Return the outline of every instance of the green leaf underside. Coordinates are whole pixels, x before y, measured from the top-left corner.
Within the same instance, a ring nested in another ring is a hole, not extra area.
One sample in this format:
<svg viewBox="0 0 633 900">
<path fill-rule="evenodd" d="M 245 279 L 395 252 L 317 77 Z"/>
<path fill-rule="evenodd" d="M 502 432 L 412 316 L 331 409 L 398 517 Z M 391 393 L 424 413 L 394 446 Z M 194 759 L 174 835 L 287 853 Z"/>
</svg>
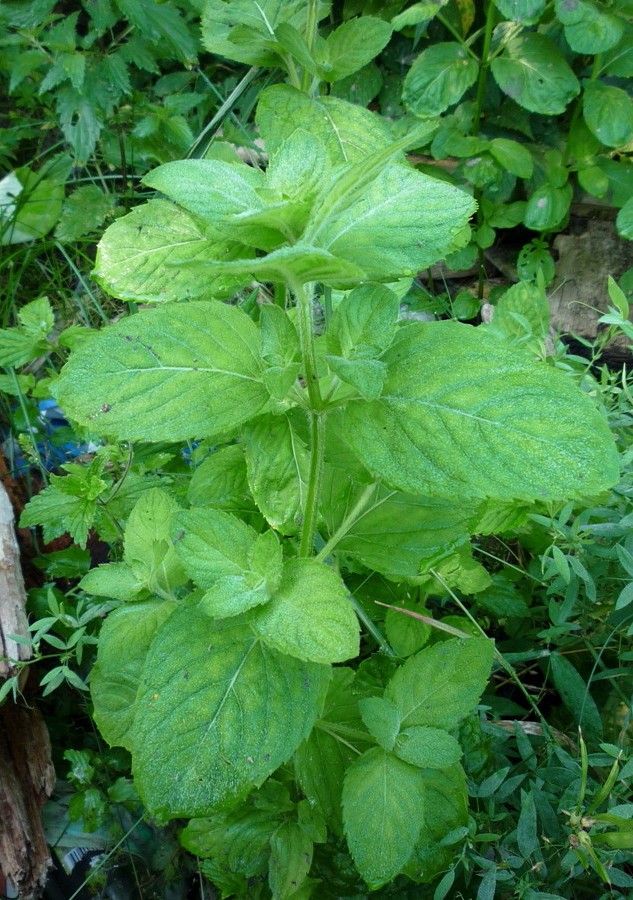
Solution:
<svg viewBox="0 0 633 900">
<path fill-rule="evenodd" d="M 251 620 L 253 628 L 266 643 L 287 654 L 306 660 L 323 663 L 340 662 L 357 656 L 359 651 L 359 625 L 343 583 L 331 568 L 311 559 L 297 559 L 285 563 L 281 582 L 271 601 L 255 613 Z"/>
<path fill-rule="evenodd" d="M 122 299 L 147 302 L 193 299 L 212 299 L 232 286 L 239 287 L 240 281 L 234 276 L 202 279 L 186 265 L 170 266 L 174 260 L 187 263 L 211 257 L 225 261 L 233 258 L 235 254 L 227 245 L 211 238 L 202 222 L 167 200 L 157 199 L 135 209 L 127 215 L 114 222 L 106 231 L 99 244 L 93 276 L 108 292 Z"/>
<path fill-rule="evenodd" d="M 322 701 L 330 675 L 329 667 L 302 662 L 262 644 L 248 625 L 234 621 L 215 623 L 193 609 L 180 609 L 168 620 L 155 638 L 145 664 L 136 707 L 134 728 L 133 769 L 139 792 L 150 811 L 171 817 L 208 816 L 215 807 L 244 795 L 281 765 L 311 730 Z"/>
<path fill-rule="evenodd" d="M 539 33 L 526 32 L 512 39 L 506 44 L 503 54 L 493 59 L 491 66 L 492 73 L 502 91 L 526 109 L 532 112 L 554 115 L 562 113 L 573 98 L 578 94 L 580 87 L 576 77 L 553 41 Z"/>
<path fill-rule="evenodd" d="M 469 527 L 476 517 L 475 505 L 420 497 L 379 488 L 375 499 L 337 545 L 337 549 L 354 557 L 369 567 L 393 576 L 408 576 L 418 574 L 424 565 L 448 553 L 467 538 L 470 532 Z"/>
<path fill-rule="evenodd" d="M 134 315 L 106 328 L 76 351 L 55 384 L 55 396 L 67 414 L 97 433 L 111 435 L 121 439 L 154 441 L 218 435 L 230 432 L 263 409 L 268 399 L 261 377 L 261 363 L 258 355 L 259 335 L 256 327 L 246 314 L 237 308 L 203 302 L 165 306 Z"/>
<path fill-rule="evenodd" d="M 457 322 L 411 324 L 402 329 L 383 359 L 390 368 L 380 400 L 350 402 L 345 413 L 346 436 L 364 464 L 391 485 L 404 491 L 435 496 L 510 499 L 560 499 L 596 493 L 609 487 L 618 479 L 617 454 L 607 425 L 589 401 L 565 376 L 534 361 L 527 353 L 502 346 L 492 335 Z M 449 368 L 442 361 L 451 360 Z"/>
<path fill-rule="evenodd" d="M 370 888 L 377 888 L 391 880 L 410 859 L 424 822 L 423 781 L 421 772 L 381 748 L 375 748 L 365 753 L 353 763 L 346 772 L 342 798 L 344 823 L 349 849 L 360 872 Z"/>
<path fill-rule="evenodd" d="M 141 674 L 148 650 L 158 630 L 176 609 L 176 603 L 144 602 L 122 607 L 113 611 L 107 618 L 100 631 L 98 657 L 91 674 L 90 688 L 94 709 L 94 718 L 105 740 L 112 746 L 121 746 L 131 749 L 135 702 Z"/>
<path fill-rule="evenodd" d="M 476 704 L 488 679 L 493 658 L 494 645 L 492 641 L 482 638 L 451 639 L 422 650 L 414 656 L 409 658 L 393 676 L 385 692 L 385 698 L 391 701 L 399 710 L 403 729 L 412 726 L 426 726 L 439 729 L 452 729 Z"/>
</svg>

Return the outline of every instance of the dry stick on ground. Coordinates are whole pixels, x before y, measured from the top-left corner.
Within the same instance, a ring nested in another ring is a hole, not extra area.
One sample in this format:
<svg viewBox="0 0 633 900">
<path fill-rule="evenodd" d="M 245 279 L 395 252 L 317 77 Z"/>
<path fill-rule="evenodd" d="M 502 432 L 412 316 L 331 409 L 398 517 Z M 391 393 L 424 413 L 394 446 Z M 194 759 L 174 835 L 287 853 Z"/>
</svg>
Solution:
<svg viewBox="0 0 633 900">
<path fill-rule="evenodd" d="M 55 774 L 51 761 L 50 739 L 39 710 L 14 703 L 8 698 L 0 710 L 0 871 L 13 882 L 22 900 L 40 897 L 45 882 L 50 861 L 40 815 L 41 806 L 54 787 Z M 26 596 L 20 563 L 19 549 L 15 534 L 13 508 L 4 487 L 0 480 L 0 683 L 19 672 L 19 663 L 30 659 L 31 648 L 14 640 L 9 635 L 29 636 L 25 607 Z"/>
</svg>

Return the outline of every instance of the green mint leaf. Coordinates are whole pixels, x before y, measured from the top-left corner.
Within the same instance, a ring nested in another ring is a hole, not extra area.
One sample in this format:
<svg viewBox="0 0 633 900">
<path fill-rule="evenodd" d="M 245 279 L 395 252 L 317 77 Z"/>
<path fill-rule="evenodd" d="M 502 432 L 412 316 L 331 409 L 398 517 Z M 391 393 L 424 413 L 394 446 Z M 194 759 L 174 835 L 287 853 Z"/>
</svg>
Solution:
<svg viewBox="0 0 633 900">
<path fill-rule="evenodd" d="M 130 513 L 125 529 L 124 544 L 124 560 L 137 580 L 150 591 L 161 594 L 185 583 L 187 579 L 183 566 L 171 541 L 172 520 L 179 511 L 179 506 L 171 494 L 164 490 L 154 488 L 142 495 Z"/>
<path fill-rule="evenodd" d="M 326 354 L 325 358 L 331 371 L 343 381 L 354 387 L 365 400 L 376 400 L 381 394 L 387 371 L 386 366 L 381 361 L 373 359 L 347 359 Z"/>
<path fill-rule="evenodd" d="M 107 564 L 103 564 L 89 571 L 78 584 L 81 589 L 90 594 L 126 601 L 139 599 L 139 595 L 144 589 L 144 584 L 136 576 L 128 564 L 113 562 Z"/>
<path fill-rule="evenodd" d="M 369 359 L 377 357 L 389 346 L 395 334 L 399 310 L 398 298 L 392 291 L 381 285 L 366 285 L 348 293 L 337 307 L 327 332 L 327 346 L 329 353 L 349 359 Z"/>
<path fill-rule="evenodd" d="M 285 563 L 281 581 L 271 601 L 255 612 L 250 620 L 253 628 L 267 644 L 293 657 L 314 662 L 333 663 L 356 657 L 359 651 L 359 626 L 345 586 L 337 574 L 329 567 L 310 559 L 296 559 Z"/>
<path fill-rule="evenodd" d="M 375 889 L 390 881 L 400 872 L 410 859 L 419 837 L 424 819 L 423 781 L 420 770 L 404 762 L 381 748 L 376 748 L 366 752 L 352 764 L 346 772 L 342 798 L 345 833 L 351 854 L 362 876 L 371 889 Z"/>
<path fill-rule="evenodd" d="M 580 87 L 576 77 L 554 42 L 541 33 L 525 32 L 508 41 L 502 54 L 494 58 L 491 64 L 491 71 L 500 89 L 521 106 L 530 111 L 548 115 L 557 115 L 562 113 L 574 97 L 579 93 Z"/>
<path fill-rule="evenodd" d="M 111 224 L 99 243 L 93 276 L 108 292 L 122 299 L 146 302 L 191 299 L 212 299 L 239 285 L 239 278 L 225 279 L 213 276 L 202 279 L 184 264 L 175 267 L 170 264 L 176 259 L 181 263 L 216 257 L 230 260 L 235 253 L 209 236 L 207 227 L 193 216 L 165 200 L 152 200 Z"/>
<path fill-rule="evenodd" d="M 393 136 L 387 122 L 368 110 L 331 96 L 311 98 L 307 94 L 288 85 L 274 85 L 261 92 L 257 109 L 256 120 L 269 153 L 273 154 L 294 131 L 300 128 L 311 134 L 316 134 L 325 147 L 331 164 L 337 165 L 357 162 L 378 149 L 390 146 L 393 142 Z"/>
<path fill-rule="evenodd" d="M 415 3 L 397 15 L 392 20 L 393 29 L 399 30 L 412 25 L 417 25 L 421 23 L 434 18 L 446 4 L 449 0 L 426 0 L 426 2 L 421 2 Z"/>
<path fill-rule="evenodd" d="M 283 368 L 288 365 L 300 361 L 300 350 L 298 334 L 296 328 L 284 310 L 277 306 L 269 304 L 262 306 L 260 312 L 260 325 L 262 337 L 262 359 L 272 366 Z"/>
<path fill-rule="evenodd" d="M 294 761 L 297 780 L 304 794 L 325 819 L 330 830 L 338 837 L 343 837 L 343 828 L 341 798 L 344 774 L 349 765 L 358 757 L 353 747 L 359 743 L 357 739 L 351 744 L 349 734 L 350 729 L 357 735 L 363 731 L 363 723 L 359 713 L 357 697 L 350 689 L 354 679 L 354 671 L 344 667 L 336 667 L 333 671 L 333 676 L 321 718 L 306 740 L 300 745 L 295 754 Z M 342 729 L 339 733 L 336 726 Z M 371 740 L 367 734 L 367 742 Z"/>
<path fill-rule="evenodd" d="M 629 240 L 633 240 L 633 197 L 619 210 L 616 220 L 617 233 L 622 237 Z M 616 302 L 613 297 L 610 298 L 615 302 Z"/>
<path fill-rule="evenodd" d="M 523 221 L 526 227 L 539 232 L 552 230 L 560 226 L 567 216 L 573 196 L 573 189 L 569 183 L 561 187 L 556 187 L 549 183 L 545 183 L 532 194 L 527 202 L 524 214 Z"/>
<path fill-rule="evenodd" d="M 350 402 L 345 412 L 345 434 L 364 465 L 401 490 L 434 496 L 493 497 L 500 499 L 568 498 L 596 493 L 614 484 L 618 477 L 618 464 L 612 438 L 602 417 L 567 377 L 531 359 L 529 354 L 502 346 L 492 335 L 459 323 L 414 323 L 402 328 L 383 359 L 390 369 L 380 400 Z M 437 362 L 450 357 L 453 365 L 449 368 Z M 494 470 L 489 468 L 494 455 Z"/>
<path fill-rule="evenodd" d="M 257 505 L 271 527 L 283 534 L 297 534 L 301 525 L 307 490 L 310 458 L 306 445 L 293 426 L 291 419 L 288 415 L 275 416 L 265 415 L 253 420 L 246 425 L 242 433 L 250 488 Z"/>
<path fill-rule="evenodd" d="M 189 484 L 187 496 L 190 504 L 195 507 L 209 506 L 235 513 L 253 512 L 255 508 L 248 484 L 243 448 L 234 444 L 216 450 L 207 458 L 203 460 L 193 474 Z"/>
<path fill-rule="evenodd" d="M 508 289 L 502 296 L 495 307 L 493 321 L 485 328 L 491 333 L 512 344 L 525 343 L 527 338 L 534 337 L 538 343 L 544 341 L 548 335 L 550 318 L 549 304 L 543 290 L 536 285 L 528 282 L 519 282 Z"/>
<path fill-rule="evenodd" d="M 134 724 L 133 771 L 141 796 L 151 813 L 176 817 L 208 816 L 214 809 L 247 793 L 285 762 L 311 730 L 323 700 L 330 675 L 329 667 L 303 662 L 261 643 L 248 625 L 234 621 L 216 624 L 194 609 L 179 609 L 162 627 L 153 642 L 143 671 Z"/>
<path fill-rule="evenodd" d="M 477 63 L 459 43 L 436 43 L 424 50 L 416 59 L 405 77 L 403 89 L 403 102 L 414 114 L 424 117 L 437 116 L 459 101 L 463 95 L 477 80 L 479 68 Z"/>
<path fill-rule="evenodd" d="M 472 504 L 410 495 L 378 488 L 375 497 L 337 545 L 337 549 L 357 559 L 366 566 L 393 577 L 412 576 L 419 574 L 467 539 L 476 515 L 476 507 Z M 345 509 L 338 510 L 337 519 L 345 514 Z"/>
<path fill-rule="evenodd" d="M 176 604 L 169 602 L 160 603 L 146 602 L 121 607 L 113 611 L 106 619 L 100 631 L 97 661 L 91 672 L 90 686 L 95 720 L 106 741 L 112 746 L 123 746 L 131 750 L 132 733 L 136 696 L 142 669 L 150 646 L 159 629 L 176 608 Z"/>
<path fill-rule="evenodd" d="M 246 803 L 233 810 L 227 811 L 219 811 L 211 818 L 197 818 L 190 820 L 180 835 L 180 842 L 185 849 L 199 857 L 221 860 L 219 867 L 231 875 L 241 875 L 249 878 L 266 875 L 270 853 L 270 839 L 279 825 L 279 816 L 275 810 L 253 808 L 252 798 L 256 792 Z M 214 884 L 218 884 L 214 877 Z"/>
<path fill-rule="evenodd" d="M 274 898 L 284 898 L 293 896 L 303 883 L 308 873 L 312 863 L 313 845 L 312 841 L 298 822 L 287 821 L 282 824 L 272 836 L 270 841 L 271 851 L 269 866 L 269 884 Z"/>
<path fill-rule="evenodd" d="M 330 65 L 320 73 L 322 80 L 329 82 L 337 81 L 356 72 L 372 61 L 389 42 L 393 28 L 383 20 L 368 15 L 345 22 L 328 35 L 326 42 Z"/>
<path fill-rule="evenodd" d="M 381 697 L 367 697 L 359 700 L 359 709 L 364 723 L 383 749 L 389 751 L 393 749 L 400 727 L 401 721 L 399 709 L 390 701 Z"/>
<path fill-rule="evenodd" d="M 55 385 L 55 395 L 67 414 L 96 432 L 133 440 L 180 440 L 197 436 L 211 436 L 230 432 L 261 411 L 269 398 L 261 379 L 261 361 L 259 355 L 259 334 L 255 325 L 242 310 L 221 304 L 190 303 L 165 306 L 136 314 L 104 329 L 75 351 Z"/>
<path fill-rule="evenodd" d="M 431 814 L 425 815 L 420 836 L 413 853 L 404 870 L 405 874 L 417 881 L 428 882 L 447 869 L 455 859 L 456 845 L 465 835 L 468 822 L 468 801 L 464 771 L 460 765 L 456 764 L 446 769 L 425 770 L 424 775 L 424 789 L 425 807 Z M 454 841 L 446 841 L 449 834 L 457 834 Z"/>
<path fill-rule="evenodd" d="M 424 768 L 443 769 L 453 765 L 460 760 L 462 753 L 461 747 L 456 739 L 446 731 L 436 728 L 424 726 L 411 726 L 402 730 L 395 739 L 394 752 L 399 758 L 411 764 Z"/>
<path fill-rule="evenodd" d="M 422 650 L 414 656 L 409 658 L 393 676 L 385 692 L 385 697 L 396 705 L 400 713 L 403 728 L 414 726 L 429 726 L 433 728 L 451 729 L 474 708 L 488 680 L 493 659 L 494 645 L 491 640 L 476 638 L 466 639 L 450 639 Z"/>
<path fill-rule="evenodd" d="M 505 169 L 523 179 L 529 179 L 533 171 L 533 160 L 530 152 L 524 145 L 516 141 L 502 138 L 495 138 L 490 143 L 490 153 Z"/>
</svg>

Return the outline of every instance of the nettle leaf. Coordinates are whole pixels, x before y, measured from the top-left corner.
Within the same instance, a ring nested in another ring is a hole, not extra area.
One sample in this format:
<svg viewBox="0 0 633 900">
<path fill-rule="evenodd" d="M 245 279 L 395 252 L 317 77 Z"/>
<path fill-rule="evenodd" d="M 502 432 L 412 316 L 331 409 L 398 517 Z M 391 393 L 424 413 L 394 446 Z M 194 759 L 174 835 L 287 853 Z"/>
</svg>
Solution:
<svg viewBox="0 0 633 900">
<path fill-rule="evenodd" d="M 339 662 L 356 657 L 359 651 L 359 625 L 344 584 L 337 574 L 329 567 L 310 559 L 296 559 L 285 562 L 281 581 L 270 602 L 250 618 L 253 628 L 266 643 L 291 656 L 320 663 Z"/>
<path fill-rule="evenodd" d="M 237 445 L 230 445 L 216 450 L 200 464 L 193 474 L 189 483 L 187 495 L 190 504 L 195 507 L 209 506 L 237 513 L 253 512 L 255 507 L 250 491 L 247 478 L 246 465 L 242 448 Z"/>
<path fill-rule="evenodd" d="M 392 164 L 384 168 L 364 190 L 352 196 L 349 203 L 329 215 L 314 228 L 308 227 L 311 240 L 336 256 L 363 268 L 366 280 L 391 281 L 407 276 L 413 276 L 467 241 L 464 227 L 477 207 L 473 198 L 459 188 L 398 164 Z"/>
<path fill-rule="evenodd" d="M 460 764 L 455 764 L 449 768 L 424 771 L 424 790 L 425 808 L 433 813 L 425 816 L 418 842 L 404 872 L 415 881 L 426 883 L 447 869 L 454 860 L 456 853 L 456 844 L 465 837 L 469 815 L 465 774 Z M 446 841 L 449 834 L 457 835 L 454 841 Z"/>
<path fill-rule="evenodd" d="M 416 58 L 405 78 L 403 89 L 403 102 L 414 114 L 425 117 L 438 115 L 459 101 L 463 95 L 477 80 L 479 68 L 477 63 L 459 43 L 436 43 L 426 49 Z"/>
<path fill-rule="evenodd" d="M 367 697 L 359 700 L 359 709 L 364 722 L 371 733 L 385 750 L 389 751 L 393 749 L 400 729 L 401 718 L 398 708 L 390 701 L 382 697 Z"/>
<path fill-rule="evenodd" d="M 201 302 L 166 306 L 136 314 L 107 327 L 79 347 L 72 355 L 55 384 L 56 398 L 68 415 L 98 433 L 112 435 L 120 439 L 155 441 L 227 434 L 262 411 L 268 400 L 268 394 L 262 382 L 259 332 L 249 317 L 239 308 Z"/>
<path fill-rule="evenodd" d="M 142 669 L 150 646 L 158 630 L 177 608 L 174 602 L 144 602 L 118 608 L 108 615 L 100 630 L 97 660 L 91 672 L 90 686 L 95 720 L 105 740 L 112 746 L 121 746 L 131 749 L 134 706 Z"/>
<path fill-rule="evenodd" d="M 511 39 L 505 46 L 503 53 L 492 61 L 491 68 L 494 77 L 501 90 L 521 106 L 532 112 L 553 115 L 562 113 L 570 102 L 579 92 L 580 86 L 576 77 L 553 41 L 540 33 L 526 32 Z"/>
<path fill-rule="evenodd" d="M 328 57 L 328 66 L 321 69 L 320 74 L 321 79 L 328 82 L 337 81 L 354 73 L 372 61 L 389 42 L 393 27 L 383 20 L 368 15 L 345 22 L 328 35 L 326 42 Z"/>
<path fill-rule="evenodd" d="M 272 533 L 260 535 L 240 519 L 219 509 L 192 509 L 178 513 L 173 519 L 172 531 L 177 551 L 188 574 L 200 587 L 206 589 L 198 608 L 214 619 L 235 616 L 269 600 L 279 583 L 281 577 L 282 555 L 278 541 Z M 259 542 L 263 542 L 265 549 L 264 555 L 257 550 Z"/>
<path fill-rule="evenodd" d="M 546 5 L 546 0 L 495 0 L 495 4 L 505 18 L 525 25 L 534 24 L 539 21 L 541 15 Z"/>
<path fill-rule="evenodd" d="M 580 54 L 596 54 L 604 52 L 615 46 L 623 35 L 624 23 L 622 19 L 609 13 L 590 0 L 577 0 L 573 4 L 566 0 L 556 0 L 555 7 L 557 16 L 563 25 L 566 39 L 571 49 Z"/>
<path fill-rule="evenodd" d="M 110 483 L 101 478 L 102 468 L 102 461 L 96 458 L 88 469 L 76 464 L 67 464 L 63 467 L 69 474 L 62 476 L 51 475 L 49 486 L 31 498 L 24 509 L 20 518 L 20 526 L 25 527 L 42 525 L 45 542 L 49 542 L 68 531 L 74 542 L 82 547 L 86 546 L 89 532 L 97 518 L 98 499 L 110 490 Z"/>
<path fill-rule="evenodd" d="M 77 187 L 70 196 L 65 200 L 55 234 L 58 239 L 63 242 L 73 242 L 88 233 L 99 229 L 105 220 L 112 212 L 116 204 L 116 198 L 114 194 L 105 193 L 101 188 L 94 184 Z"/>
<path fill-rule="evenodd" d="M 212 299 L 227 288 L 227 283 L 234 287 L 239 286 L 241 278 L 233 276 L 228 279 L 212 276 L 202 279 L 184 263 L 211 258 L 230 260 L 236 253 L 209 236 L 208 228 L 198 219 L 165 200 L 151 200 L 113 223 L 106 231 L 98 246 L 93 278 L 110 293 L 122 299 L 147 302 L 192 299 Z M 179 266 L 170 265 L 178 260 Z"/>
<path fill-rule="evenodd" d="M 294 428 L 290 417 L 286 415 L 265 415 L 255 419 L 246 425 L 242 433 L 250 487 L 259 508 L 271 527 L 283 534 L 296 534 L 300 529 L 307 491 L 310 459 L 306 445 Z"/>
<path fill-rule="evenodd" d="M 287 85 L 274 85 L 261 92 L 257 108 L 256 121 L 269 153 L 273 153 L 296 129 L 302 129 L 311 134 L 316 134 L 325 147 L 330 161 L 334 165 L 357 162 L 378 149 L 387 147 L 393 143 L 393 136 L 386 121 L 371 111 L 331 96 L 311 98 L 305 93 Z"/>
<path fill-rule="evenodd" d="M 376 889 L 394 878 L 409 861 L 419 837 L 424 819 L 423 779 L 420 770 L 404 762 L 381 748 L 375 748 L 366 752 L 351 765 L 346 772 L 342 797 L 345 832 L 350 852 L 359 871 L 371 889 Z"/>
<path fill-rule="evenodd" d="M 311 730 L 324 698 L 330 676 L 330 668 L 289 657 L 262 643 L 247 625 L 239 621 L 215 622 L 193 609 L 180 609 L 159 629 L 146 661 L 137 700 L 134 726 L 133 769 L 139 792 L 151 813 L 174 817 L 204 816 L 228 801 L 237 800 L 286 761 Z"/>
<path fill-rule="evenodd" d="M 40 297 L 22 307 L 18 312 L 19 326 L 0 330 L 0 366 L 13 368 L 21 366 L 33 359 L 49 351 L 50 347 L 47 337 L 54 327 L 54 316 L 48 297 Z"/>
<path fill-rule="evenodd" d="M 341 837 L 343 833 L 341 798 L 344 774 L 349 765 L 358 755 L 349 737 L 349 729 L 353 729 L 356 734 L 362 734 L 363 723 L 359 713 L 357 697 L 350 689 L 356 675 L 352 669 L 337 666 L 333 671 L 333 676 L 321 716 L 309 736 L 297 749 L 294 759 L 296 776 L 302 791 L 308 799 L 321 814 L 334 834 Z M 339 734 L 336 729 L 336 725 L 345 727 L 346 732 Z M 367 734 L 366 741 L 370 743 L 371 739 Z"/>
<path fill-rule="evenodd" d="M 397 489 L 432 496 L 511 499 L 567 498 L 596 493 L 614 484 L 618 477 L 618 465 L 613 440 L 603 419 L 591 403 L 565 375 L 536 362 L 528 353 L 504 347 L 491 335 L 457 322 L 415 323 L 402 328 L 383 358 L 390 369 L 381 399 L 374 401 L 351 400 L 345 410 L 344 425 L 347 439 L 365 465 Z M 449 368 L 443 361 L 452 360 Z"/>
<path fill-rule="evenodd" d="M 393 702 L 399 710 L 403 727 L 420 726 L 449 730 L 471 711 L 476 704 L 489 678 L 494 652 L 494 642 L 483 638 L 451 639 L 424 649 L 409 659 L 396 671 L 385 691 L 385 698 Z"/>
<path fill-rule="evenodd" d="M 619 88 L 598 81 L 594 81 L 585 84 L 583 96 L 583 104 L 584 120 L 591 131 L 598 139 L 603 144 L 610 147 L 622 147 L 633 140 L 633 101 L 627 92 Z"/>
<path fill-rule="evenodd" d="M 449 767 L 458 762 L 462 754 L 461 748 L 457 740 L 445 730 L 424 726 L 410 726 L 397 734 L 393 748 L 394 753 L 401 759 L 409 763 L 423 768 L 442 769 Z"/>
</svg>

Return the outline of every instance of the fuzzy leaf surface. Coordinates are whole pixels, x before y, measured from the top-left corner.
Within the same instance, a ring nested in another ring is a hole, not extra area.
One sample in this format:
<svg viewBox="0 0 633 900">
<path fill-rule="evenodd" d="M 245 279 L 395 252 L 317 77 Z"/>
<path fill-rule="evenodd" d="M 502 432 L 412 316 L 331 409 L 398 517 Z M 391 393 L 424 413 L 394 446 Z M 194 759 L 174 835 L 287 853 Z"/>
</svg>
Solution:
<svg viewBox="0 0 633 900">
<path fill-rule="evenodd" d="M 385 692 L 385 698 L 391 700 L 399 709 L 403 728 L 414 726 L 427 726 L 438 729 L 451 729 L 474 708 L 487 682 L 492 664 L 494 647 L 493 642 L 486 639 L 473 638 L 469 639 L 451 639 L 424 649 L 406 661 L 390 681 Z"/>
<path fill-rule="evenodd" d="M 100 631 L 97 661 L 91 673 L 90 687 L 94 710 L 94 718 L 103 736 L 111 746 L 121 746 L 131 749 L 134 707 L 141 674 L 149 648 L 159 628 L 176 609 L 176 604 L 171 602 L 145 602 L 123 606 L 113 611 L 106 619 Z"/>
<path fill-rule="evenodd" d="M 152 645 L 143 672 L 136 708 L 133 754 L 134 775 L 142 798 L 151 811 L 172 817 L 208 816 L 219 805 L 242 796 L 254 785 L 259 784 L 286 760 L 310 731 L 322 703 L 330 675 L 329 667 L 303 662 L 283 654 L 262 643 L 248 626 L 240 621 L 215 622 L 193 609 L 179 609 L 161 628 Z"/>
<path fill-rule="evenodd" d="M 383 359 L 390 368 L 380 400 L 350 402 L 345 413 L 345 435 L 363 463 L 391 485 L 404 491 L 435 496 L 474 498 L 525 499 L 565 498 L 596 493 L 609 487 L 618 479 L 618 462 L 612 437 L 602 417 L 569 379 L 532 359 L 529 354 L 505 347 L 488 334 L 457 322 L 414 324 L 402 328 Z M 451 359 L 449 368 L 441 361 Z"/>
<path fill-rule="evenodd" d="M 346 772 L 342 798 L 345 832 L 351 854 L 363 878 L 372 889 L 378 888 L 395 877 L 410 859 L 419 836 L 424 819 L 423 779 L 420 770 L 406 763 L 381 748 L 375 748 L 366 752 L 352 764 Z"/>
<path fill-rule="evenodd" d="M 237 308 L 203 302 L 165 306 L 136 314 L 102 330 L 73 354 L 55 385 L 55 397 L 68 414 L 97 433 L 111 435 L 121 439 L 155 441 L 217 435 L 231 431 L 262 410 L 269 398 L 262 382 L 258 330 L 246 314 Z"/>
</svg>

